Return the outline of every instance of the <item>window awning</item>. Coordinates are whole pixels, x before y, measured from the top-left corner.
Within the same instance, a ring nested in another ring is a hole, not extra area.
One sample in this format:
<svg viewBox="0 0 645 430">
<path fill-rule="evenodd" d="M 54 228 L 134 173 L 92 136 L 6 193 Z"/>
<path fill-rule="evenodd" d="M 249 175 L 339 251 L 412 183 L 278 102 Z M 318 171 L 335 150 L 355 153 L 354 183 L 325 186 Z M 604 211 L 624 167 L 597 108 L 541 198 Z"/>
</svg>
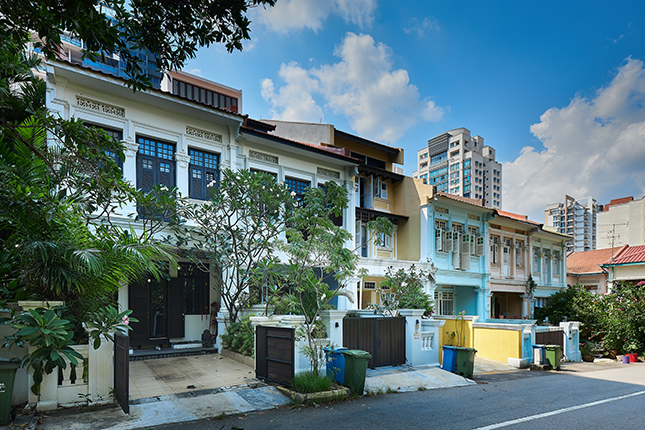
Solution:
<svg viewBox="0 0 645 430">
<path fill-rule="evenodd" d="M 385 217 L 389 219 L 393 222 L 403 221 L 407 221 L 409 217 L 407 216 L 394 214 L 375 210 L 357 207 L 356 212 L 357 218 L 361 216 L 366 216 L 369 221 L 375 218 L 381 217 Z"/>
<path fill-rule="evenodd" d="M 394 183 L 400 181 L 404 180 L 404 176 L 387 170 L 372 166 L 369 166 L 365 164 L 358 165 L 359 173 L 362 173 L 384 178 L 389 179 Z"/>
</svg>

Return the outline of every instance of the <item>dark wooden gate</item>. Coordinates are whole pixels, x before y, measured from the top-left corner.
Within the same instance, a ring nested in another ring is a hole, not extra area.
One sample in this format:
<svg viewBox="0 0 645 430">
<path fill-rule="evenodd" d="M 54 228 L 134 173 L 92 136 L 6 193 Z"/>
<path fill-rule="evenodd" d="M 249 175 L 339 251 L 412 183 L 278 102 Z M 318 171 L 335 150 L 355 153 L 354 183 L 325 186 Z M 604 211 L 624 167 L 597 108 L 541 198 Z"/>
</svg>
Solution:
<svg viewBox="0 0 645 430">
<path fill-rule="evenodd" d="M 129 337 L 115 332 L 114 341 L 114 389 L 116 396 L 116 400 L 121 407 L 125 414 L 129 414 Z"/>
<path fill-rule="evenodd" d="M 564 348 L 564 331 L 560 329 L 560 330 L 549 331 L 541 332 L 536 332 L 536 344 L 551 345 L 558 345 Z"/>
<path fill-rule="evenodd" d="M 378 318 L 345 318 L 343 322 L 343 346 L 352 349 L 365 350 L 373 356 L 368 362 L 368 367 L 372 368 L 376 367 L 406 364 L 405 345 L 406 319 L 402 317 L 380 317 Z"/>
<path fill-rule="evenodd" d="M 294 375 L 294 368 L 295 346 L 294 338 L 295 330 L 292 328 L 283 328 L 260 326 L 256 326 L 256 377 L 265 380 L 285 384 L 290 386 Z"/>
</svg>

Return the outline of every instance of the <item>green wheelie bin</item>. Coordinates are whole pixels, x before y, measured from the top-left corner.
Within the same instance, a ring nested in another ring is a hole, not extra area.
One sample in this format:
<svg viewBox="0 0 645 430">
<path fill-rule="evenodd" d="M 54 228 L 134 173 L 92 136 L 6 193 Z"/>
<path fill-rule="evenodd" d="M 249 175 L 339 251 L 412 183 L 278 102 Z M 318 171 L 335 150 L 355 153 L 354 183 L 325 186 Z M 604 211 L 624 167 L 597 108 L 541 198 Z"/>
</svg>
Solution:
<svg viewBox="0 0 645 430">
<path fill-rule="evenodd" d="M 9 424 L 11 412 L 11 404 L 15 375 L 19 365 L 18 363 L 6 359 L 0 358 L 0 427 Z"/>
<path fill-rule="evenodd" d="M 475 355 L 477 351 L 473 348 L 461 347 L 456 347 L 456 366 L 455 373 L 456 373 L 469 379 L 473 378 L 474 365 Z"/>
<path fill-rule="evenodd" d="M 364 390 L 367 366 L 368 362 L 371 357 L 371 354 L 365 351 L 359 350 L 346 350 L 341 352 L 343 352 L 345 359 L 345 364 L 344 385 L 350 388 L 355 395 L 363 395 Z"/>
<path fill-rule="evenodd" d="M 562 357 L 562 347 L 559 345 L 546 345 L 546 360 L 547 364 L 551 365 L 552 368 L 556 370 L 560 370 L 560 366 Z"/>
</svg>

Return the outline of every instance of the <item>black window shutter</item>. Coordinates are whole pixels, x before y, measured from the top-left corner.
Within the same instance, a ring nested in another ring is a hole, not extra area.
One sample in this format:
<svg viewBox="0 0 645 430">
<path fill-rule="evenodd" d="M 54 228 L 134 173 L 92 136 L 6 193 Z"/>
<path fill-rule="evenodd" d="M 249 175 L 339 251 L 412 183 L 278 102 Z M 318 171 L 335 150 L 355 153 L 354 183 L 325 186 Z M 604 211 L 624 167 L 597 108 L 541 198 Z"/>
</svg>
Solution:
<svg viewBox="0 0 645 430">
<path fill-rule="evenodd" d="M 205 190 L 205 173 L 203 168 L 199 167 L 191 166 L 189 174 L 190 174 L 190 188 L 189 192 L 191 197 L 195 199 L 203 199 L 206 197 Z"/>
<path fill-rule="evenodd" d="M 160 185 L 164 185 L 170 188 L 174 186 L 174 163 L 169 160 L 157 160 L 157 166 L 156 170 L 157 174 L 157 179 L 156 183 Z"/>
<path fill-rule="evenodd" d="M 150 191 L 155 183 L 155 163 L 153 159 L 140 155 L 138 155 L 137 160 L 137 186 L 145 192 Z"/>
</svg>

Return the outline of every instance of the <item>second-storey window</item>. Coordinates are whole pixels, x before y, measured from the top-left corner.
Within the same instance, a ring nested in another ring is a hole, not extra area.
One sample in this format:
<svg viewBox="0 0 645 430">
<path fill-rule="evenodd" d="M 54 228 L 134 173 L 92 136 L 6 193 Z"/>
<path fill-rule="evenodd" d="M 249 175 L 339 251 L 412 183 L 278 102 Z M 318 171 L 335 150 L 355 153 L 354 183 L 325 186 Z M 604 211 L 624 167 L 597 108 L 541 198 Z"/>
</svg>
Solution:
<svg viewBox="0 0 645 430">
<path fill-rule="evenodd" d="M 175 186 L 175 162 L 174 158 L 175 148 L 174 144 L 162 142 L 155 139 L 137 136 L 137 141 L 139 147 L 137 157 L 137 187 L 145 191 L 150 191 L 155 184 L 164 185 L 170 188 Z"/>
<path fill-rule="evenodd" d="M 123 131 L 121 130 L 109 128 L 102 125 L 86 124 L 86 126 L 90 128 L 99 129 L 103 130 L 106 134 L 116 142 L 119 142 L 123 140 Z M 112 158 L 113 158 L 119 169 L 123 170 L 123 163 L 122 159 L 118 156 L 114 150 L 105 150 L 106 154 Z"/>
<path fill-rule="evenodd" d="M 189 193 L 191 198 L 204 200 L 209 198 L 209 189 L 218 186 L 219 182 L 219 155 L 195 149 L 189 149 L 190 160 L 189 173 Z"/>
<path fill-rule="evenodd" d="M 293 178 L 285 178 L 285 183 L 292 193 L 294 197 L 298 204 L 302 204 L 306 192 L 310 186 L 310 182 Z"/>
</svg>

